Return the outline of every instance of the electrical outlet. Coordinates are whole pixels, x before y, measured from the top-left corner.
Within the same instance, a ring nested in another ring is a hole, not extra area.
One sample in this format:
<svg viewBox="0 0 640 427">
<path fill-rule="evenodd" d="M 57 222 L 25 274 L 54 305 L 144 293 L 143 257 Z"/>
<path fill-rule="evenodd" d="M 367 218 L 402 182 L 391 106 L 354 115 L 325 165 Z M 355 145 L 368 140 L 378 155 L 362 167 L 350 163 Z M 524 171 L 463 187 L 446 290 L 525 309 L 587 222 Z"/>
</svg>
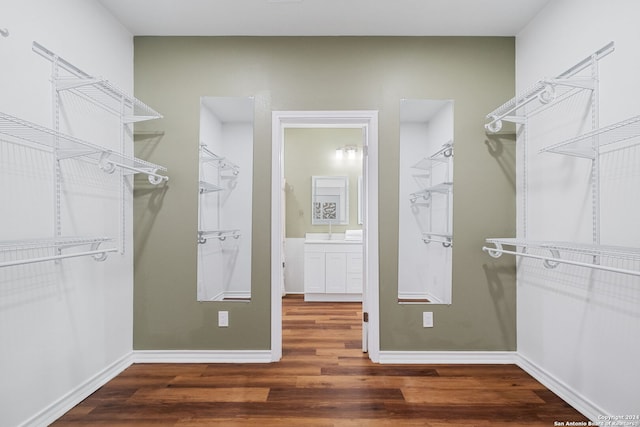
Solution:
<svg viewBox="0 0 640 427">
<path fill-rule="evenodd" d="M 219 311 L 218 314 L 218 327 L 228 327 L 229 325 L 229 315 L 228 311 Z"/>
<path fill-rule="evenodd" d="M 433 312 L 423 312 L 423 327 L 427 328 L 428 327 L 433 327 Z"/>
</svg>

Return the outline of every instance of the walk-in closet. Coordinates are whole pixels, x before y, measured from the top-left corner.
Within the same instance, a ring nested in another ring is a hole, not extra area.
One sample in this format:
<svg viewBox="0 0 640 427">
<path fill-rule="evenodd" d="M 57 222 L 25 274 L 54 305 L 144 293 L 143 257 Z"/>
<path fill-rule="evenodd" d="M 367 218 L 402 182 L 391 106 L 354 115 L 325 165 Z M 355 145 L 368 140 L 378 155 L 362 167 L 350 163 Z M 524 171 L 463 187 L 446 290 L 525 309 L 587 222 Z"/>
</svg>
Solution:
<svg viewBox="0 0 640 427">
<path fill-rule="evenodd" d="M 640 95 L 639 3 L 632 0 L 352 0 L 192 0 L 2 0 L 0 18 L 0 426 L 145 425 L 415 425 L 640 426 L 640 374 L 635 356 L 640 352 Z"/>
</svg>

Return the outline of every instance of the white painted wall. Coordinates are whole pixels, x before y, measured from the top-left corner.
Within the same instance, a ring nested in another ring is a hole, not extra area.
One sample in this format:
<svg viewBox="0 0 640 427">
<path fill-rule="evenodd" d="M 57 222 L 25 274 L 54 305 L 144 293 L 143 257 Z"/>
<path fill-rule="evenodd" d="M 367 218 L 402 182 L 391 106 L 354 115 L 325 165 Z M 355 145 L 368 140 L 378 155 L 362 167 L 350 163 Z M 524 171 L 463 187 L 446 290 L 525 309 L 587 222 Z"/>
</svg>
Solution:
<svg viewBox="0 0 640 427">
<path fill-rule="evenodd" d="M 225 253 L 225 275 L 224 280 L 228 285 L 228 294 L 232 297 L 249 297 L 251 293 L 251 253 L 252 231 L 252 182 L 253 160 L 253 123 L 232 123 L 225 126 L 225 141 L 232 141 L 226 144 L 226 156 L 241 168 L 237 177 L 233 191 L 223 207 L 223 219 L 225 228 L 241 230 L 241 237 L 237 239 L 228 239 L 223 242 Z"/>
<path fill-rule="evenodd" d="M 544 269 L 539 261 L 521 259 L 518 268 L 518 351 L 520 355 L 565 386 L 577 397 L 578 408 L 588 416 L 640 414 L 640 371 L 637 367 L 637 356 L 640 350 L 640 278 L 563 265 L 554 270 Z M 636 0 L 554 0 L 518 35 L 516 42 L 517 92 L 523 91 L 540 78 L 557 75 L 612 40 L 616 45 L 616 51 L 600 62 L 600 127 L 640 114 L 640 80 L 637 75 L 640 64 L 640 28 L 637 24 L 640 6 Z M 584 99 L 562 108 L 559 114 L 545 114 L 529 122 L 530 135 L 527 166 L 529 170 L 528 207 L 525 224 L 523 212 L 523 192 L 519 185 L 518 209 L 519 213 L 518 235 L 522 237 L 526 229 L 528 239 L 587 241 L 591 240 L 591 198 L 589 194 L 589 160 L 544 153 L 538 155 L 538 149 L 560 140 L 561 134 L 580 132 L 590 126 L 590 117 L 580 119 L 577 110 L 586 111 Z M 601 242 L 605 244 L 640 247 L 640 230 L 637 220 L 640 216 L 640 149 L 634 147 L 602 155 Z M 519 145 L 518 179 L 522 185 L 523 147 Z M 639 265 L 620 262 L 618 267 L 640 269 Z"/>
<path fill-rule="evenodd" d="M 425 244 L 422 239 L 422 233 L 427 231 L 442 232 L 451 227 L 451 217 L 446 214 L 451 211 L 452 199 L 442 194 L 433 194 L 430 200 L 419 199 L 414 203 L 410 202 L 409 194 L 442 182 L 452 182 L 453 160 L 448 164 L 436 163 L 430 171 L 413 168 L 418 161 L 435 153 L 453 138 L 453 109 L 450 103 L 444 106 L 426 122 L 402 122 L 401 127 L 399 230 L 399 243 L 398 290 L 400 299 L 427 299 L 435 303 L 449 304 L 451 299 L 452 249 L 436 242 Z"/>
<path fill-rule="evenodd" d="M 20 425 L 30 420 L 35 425 L 44 425 L 47 418 L 37 418 L 68 394 L 129 357 L 132 350 L 132 269 L 131 186 L 126 191 L 126 239 L 124 255 L 112 254 L 101 264 L 88 257 L 0 269 L 0 403 L 0 426 Z M 11 36 L 0 39 L 0 94 L 0 111 L 49 127 L 53 127 L 50 85 L 51 62 L 32 52 L 32 42 L 37 41 L 89 73 L 104 77 L 131 94 L 133 87 L 133 37 L 94 0 L 3 0 L 0 26 L 8 28 Z M 53 236 L 51 154 L 0 141 L 0 241 Z M 120 186 L 116 175 L 106 175 L 94 166 L 80 161 L 70 160 L 64 163 L 63 230 L 64 235 L 95 234 L 118 238 Z M 64 130 L 108 148 L 119 149 L 117 122 L 113 117 L 66 97 L 62 103 L 61 126 Z"/>
</svg>

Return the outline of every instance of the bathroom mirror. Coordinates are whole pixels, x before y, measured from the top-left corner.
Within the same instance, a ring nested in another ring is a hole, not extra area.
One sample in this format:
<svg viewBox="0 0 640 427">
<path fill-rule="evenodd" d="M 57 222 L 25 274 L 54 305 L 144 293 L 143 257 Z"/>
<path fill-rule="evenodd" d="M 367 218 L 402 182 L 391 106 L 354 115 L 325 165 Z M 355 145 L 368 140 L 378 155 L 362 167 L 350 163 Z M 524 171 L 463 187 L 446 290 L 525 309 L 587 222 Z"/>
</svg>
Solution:
<svg viewBox="0 0 640 427">
<path fill-rule="evenodd" d="M 398 277 L 398 299 L 400 303 L 451 304 L 452 282 L 452 249 L 454 242 L 452 223 L 454 146 L 453 139 L 453 100 L 411 100 L 402 100 L 400 104 L 399 244 Z"/>
<path fill-rule="evenodd" d="M 344 225 L 349 223 L 349 176 L 312 176 L 312 206 L 311 208 L 313 225 L 327 224 L 332 225 Z"/>
<path fill-rule="evenodd" d="M 251 297 L 251 249 L 253 138 L 254 104 L 253 98 L 233 97 L 201 97 L 200 109 L 199 160 L 197 255 L 197 301 L 248 301 Z"/>
</svg>

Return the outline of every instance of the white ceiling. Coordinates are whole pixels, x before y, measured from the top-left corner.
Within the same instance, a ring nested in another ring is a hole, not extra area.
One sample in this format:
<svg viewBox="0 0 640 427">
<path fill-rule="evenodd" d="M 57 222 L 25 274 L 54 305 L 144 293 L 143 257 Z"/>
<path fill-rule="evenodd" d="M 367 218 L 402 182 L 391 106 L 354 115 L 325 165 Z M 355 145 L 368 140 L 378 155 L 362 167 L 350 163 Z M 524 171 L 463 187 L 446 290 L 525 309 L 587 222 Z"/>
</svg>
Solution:
<svg viewBox="0 0 640 427">
<path fill-rule="evenodd" d="M 501 36 L 515 36 L 550 0 L 98 0 L 134 35 L 223 36 L 241 35 L 254 36 Z"/>
<path fill-rule="evenodd" d="M 254 104 L 253 98 L 247 97 L 201 97 L 201 103 L 210 110 L 212 114 L 216 116 L 219 121 L 223 123 L 242 123 L 253 122 Z"/>
</svg>

